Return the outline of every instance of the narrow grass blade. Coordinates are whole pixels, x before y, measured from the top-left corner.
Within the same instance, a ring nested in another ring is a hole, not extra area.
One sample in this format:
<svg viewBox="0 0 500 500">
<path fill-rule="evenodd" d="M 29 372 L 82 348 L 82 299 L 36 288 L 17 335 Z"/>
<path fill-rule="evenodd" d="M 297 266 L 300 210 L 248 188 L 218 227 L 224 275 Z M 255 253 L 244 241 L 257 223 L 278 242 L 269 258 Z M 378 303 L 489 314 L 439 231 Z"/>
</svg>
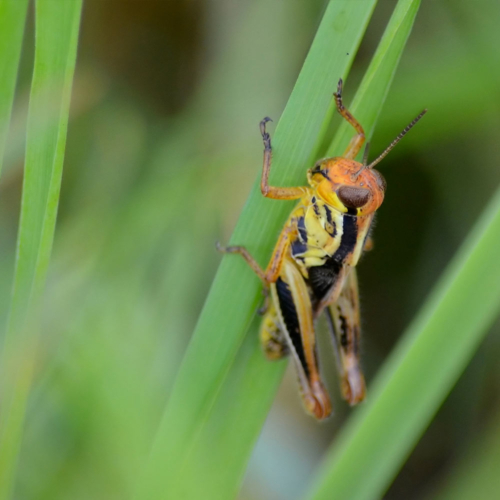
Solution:
<svg viewBox="0 0 500 500">
<path fill-rule="evenodd" d="M 139 487 L 138 498 L 179 498 L 179 475 L 205 421 L 238 350 L 256 309 L 260 294 L 260 283 L 241 259 L 225 258 L 220 267 L 179 373 L 158 432 L 149 461 Z M 279 183 L 296 185 L 304 181 L 304 167 L 308 165 L 339 77 L 344 76 L 349 68 L 375 4 L 374 0 L 351 1 L 338 0 L 330 2 L 292 94 L 274 135 L 274 160 L 271 180 L 280 179 Z M 280 226 L 290 209 L 290 204 L 263 199 L 256 184 L 241 216 L 231 241 L 248 245 L 249 250 L 263 263 L 268 257 Z M 256 144 L 259 148 L 258 128 L 256 123 Z"/>
<path fill-rule="evenodd" d="M 183 497 L 189 499 L 203 498 L 208 500 L 233 499 L 237 497 L 237 493 L 244 476 L 248 460 L 265 418 L 273 401 L 286 365 L 286 361 L 271 363 L 265 359 L 260 349 L 258 336 L 253 328 L 246 337 L 211 411 L 208 419 L 198 437 L 181 473 L 180 481 Z M 250 404 L 244 396 L 252 398 Z M 196 481 L 191 480 L 196 477 Z"/>
<path fill-rule="evenodd" d="M 5 144 L 7 137 L 16 83 L 24 30 L 26 19 L 26 15 L 28 0 L 0 0 L 0 173 L 1 175 Z"/>
<path fill-rule="evenodd" d="M 2 397 L 0 443 L 0 499 L 7 498 L 11 491 L 21 439 L 25 412 L 36 355 L 38 325 L 33 318 L 45 281 L 53 240 L 62 172 L 71 90 L 75 61 L 82 1 L 56 2 L 50 0 L 36 0 L 36 18 L 35 59 L 28 120 L 26 158 L 13 292 L 9 315 L 9 319 L 2 357 Z"/>
<path fill-rule="evenodd" d="M 435 289 L 374 382 L 368 402 L 351 419 L 328 456 L 316 483 L 308 497 L 315 500 L 338 499 L 367 500 L 381 497 L 471 358 L 488 329 L 500 311 L 500 263 L 498 259 L 500 244 L 500 189 L 438 283 Z"/>
<path fill-rule="evenodd" d="M 223 484 L 233 493 L 240 481 L 250 454 L 267 414 L 285 367 L 284 363 L 275 364 L 267 362 L 259 351 L 257 340 L 257 321 L 247 335 L 255 340 L 246 340 L 245 352 L 254 349 L 253 355 L 239 355 L 226 379 L 205 427 L 201 433 L 197 443 L 190 456 L 190 462 L 183 474 L 182 479 L 188 491 L 194 493 L 187 498 L 196 498 L 195 490 L 202 483 L 209 494 L 209 498 L 218 498 Z M 401 1 L 396 8 L 359 90 L 355 97 L 361 110 L 365 105 L 372 110 L 371 114 L 365 116 L 366 120 L 365 131 L 369 137 L 374 130 L 377 111 L 381 108 L 391 83 L 394 72 L 405 45 L 418 9 L 419 1 Z M 218 468 L 225 470 L 224 475 L 218 474 L 215 481 L 212 476 L 212 471 Z M 190 484 L 188 477 L 198 477 L 199 481 L 198 485 Z M 217 435 L 217 446 L 210 440 Z M 343 145 L 339 145 L 340 150 L 332 151 L 332 155 L 338 154 Z M 228 464 L 223 458 L 227 456 L 232 456 Z M 347 142 L 352 136 L 352 130 L 348 131 Z M 230 412 L 226 408 L 233 408 L 235 412 Z M 340 134 L 344 133 L 342 128 Z"/>
</svg>

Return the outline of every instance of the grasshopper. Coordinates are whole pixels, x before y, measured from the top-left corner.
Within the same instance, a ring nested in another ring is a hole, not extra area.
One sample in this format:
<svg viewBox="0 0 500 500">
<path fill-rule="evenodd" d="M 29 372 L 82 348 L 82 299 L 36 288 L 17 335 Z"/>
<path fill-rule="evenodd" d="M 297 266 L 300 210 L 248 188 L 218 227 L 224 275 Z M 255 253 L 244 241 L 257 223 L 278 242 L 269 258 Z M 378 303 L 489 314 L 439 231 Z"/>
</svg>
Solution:
<svg viewBox="0 0 500 500">
<path fill-rule="evenodd" d="M 272 155 L 271 138 L 265 127 L 270 118 L 265 117 L 259 125 L 264 144 L 264 155 L 261 182 L 261 193 L 266 197 L 279 200 L 299 200 L 283 227 L 267 267 L 263 270 L 244 246 L 217 247 L 222 252 L 240 254 L 262 281 L 266 297 L 260 334 L 261 345 L 266 356 L 272 360 L 279 359 L 290 354 L 296 365 L 302 399 L 307 412 L 319 420 L 330 416 L 332 408 L 329 396 L 322 381 L 318 364 L 314 323 L 320 313 L 325 312 L 336 354 L 342 396 L 351 406 L 361 402 L 365 396 L 365 380 L 360 365 L 360 310 L 357 279 L 355 268 L 363 252 L 371 246 L 370 229 L 376 212 L 384 200 L 386 183 L 382 175 L 374 168 L 421 118 L 427 110 L 422 111 L 397 137 L 378 158 L 368 164 L 366 147 L 362 164 L 355 159 L 365 142 L 365 134 L 362 126 L 345 107 L 342 100 L 342 78 L 334 95 L 338 112 L 356 131 L 343 155 L 319 160 L 307 173 L 308 186 L 290 187 L 276 187 L 268 184 Z"/>
</svg>

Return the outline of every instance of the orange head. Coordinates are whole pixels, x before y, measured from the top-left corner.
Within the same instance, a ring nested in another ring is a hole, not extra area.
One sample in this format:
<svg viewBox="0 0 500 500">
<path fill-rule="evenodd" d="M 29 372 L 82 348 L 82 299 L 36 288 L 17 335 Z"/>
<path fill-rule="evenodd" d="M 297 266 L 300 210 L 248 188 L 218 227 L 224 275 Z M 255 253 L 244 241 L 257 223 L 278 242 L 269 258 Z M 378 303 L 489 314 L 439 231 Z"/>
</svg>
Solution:
<svg viewBox="0 0 500 500">
<path fill-rule="evenodd" d="M 385 178 L 377 171 L 373 167 L 381 161 L 419 120 L 423 117 L 427 110 L 425 109 L 409 124 L 383 152 L 380 156 L 367 165 L 367 158 L 368 146 L 366 149 L 363 164 L 349 158 L 341 157 L 328 158 L 318 161 L 314 167 L 308 171 L 308 179 L 309 183 L 323 201 L 341 212 L 357 216 L 365 216 L 373 213 L 379 208 L 383 201 L 386 188 Z"/>
<path fill-rule="evenodd" d="M 341 212 L 359 216 L 367 215 L 376 211 L 383 202 L 386 185 L 385 179 L 378 171 L 368 167 L 354 160 L 340 157 L 321 159 L 308 173 L 309 182 L 323 201 Z"/>
</svg>

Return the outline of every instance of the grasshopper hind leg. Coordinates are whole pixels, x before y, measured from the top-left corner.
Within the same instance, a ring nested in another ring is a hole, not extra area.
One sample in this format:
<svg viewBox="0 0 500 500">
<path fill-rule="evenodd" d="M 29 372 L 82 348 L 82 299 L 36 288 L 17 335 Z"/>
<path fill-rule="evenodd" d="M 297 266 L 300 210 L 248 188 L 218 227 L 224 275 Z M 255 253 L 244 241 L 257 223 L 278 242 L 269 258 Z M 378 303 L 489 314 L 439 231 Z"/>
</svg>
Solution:
<svg viewBox="0 0 500 500">
<path fill-rule="evenodd" d="M 282 273 L 276 283 L 271 285 L 272 298 L 278 315 L 280 328 L 286 339 L 286 344 L 296 367 L 302 400 L 307 412 L 319 420 L 326 418 L 331 414 L 331 404 L 328 393 L 323 385 L 319 370 L 317 358 L 312 306 L 307 286 L 299 270 L 292 261 L 285 259 L 283 266 Z"/>
<path fill-rule="evenodd" d="M 325 310 L 337 359 L 338 370 L 341 380 L 341 392 L 344 399 L 351 405 L 355 405 L 364 400 L 366 391 L 364 376 L 360 364 L 360 325 L 359 302 L 357 279 L 355 269 L 352 269 L 345 282 L 338 299 Z"/>
</svg>

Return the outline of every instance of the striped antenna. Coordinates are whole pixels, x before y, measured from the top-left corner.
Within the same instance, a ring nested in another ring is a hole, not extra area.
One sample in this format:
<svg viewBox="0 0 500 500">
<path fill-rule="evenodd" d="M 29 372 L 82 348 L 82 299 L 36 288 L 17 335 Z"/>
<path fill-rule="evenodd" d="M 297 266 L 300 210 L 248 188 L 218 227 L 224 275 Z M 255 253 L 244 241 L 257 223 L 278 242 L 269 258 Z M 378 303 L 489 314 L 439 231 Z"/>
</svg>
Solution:
<svg viewBox="0 0 500 500">
<path fill-rule="evenodd" d="M 396 145 L 409 131 L 425 114 L 427 111 L 427 109 L 424 109 L 396 138 L 387 148 L 380 156 L 367 166 L 367 168 L 372 168 L 387 156 L 387 155 Z"/>
</svg>

